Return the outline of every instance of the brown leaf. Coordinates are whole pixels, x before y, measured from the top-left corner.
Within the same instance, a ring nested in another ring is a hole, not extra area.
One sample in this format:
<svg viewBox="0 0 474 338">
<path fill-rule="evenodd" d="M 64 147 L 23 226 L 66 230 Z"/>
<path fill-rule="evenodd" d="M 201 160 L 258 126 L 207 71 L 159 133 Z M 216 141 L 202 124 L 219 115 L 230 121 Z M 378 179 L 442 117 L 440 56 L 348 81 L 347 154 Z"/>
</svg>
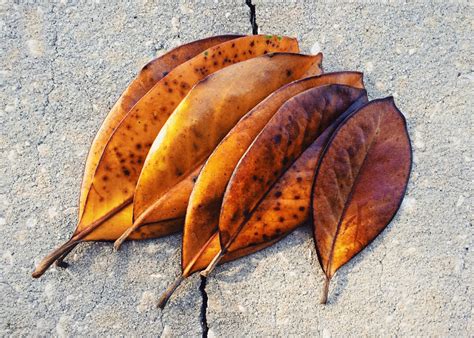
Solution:
<svg viewBox="0 0 474 338">
<path fill-rule="evenodd" d="M 194 84 L 209 74 L 236 62 L 246 60 L 271 51 L 299 51 L 296 39 L 284 37 L 280 38 L 273 36 L 252 36 L 235 39 L 226 36 L 207 39 L 200 43 L 208 48 L 184 63 L 178 63 L 192 56 L 193 50 L 199 50 L 199 42 L 188 51 L 186 47 L 164 57 L 165 66 L 154 62 L 139 77 L 119 101 L 102 127 L 94 142 L 89 156 L 81 192 L 80 212 L 79 223 L 71 239 L 46 257 L 34 272 L 34 277 L 39 277 L 57 259 L 61 260 L 79 241 L 98 240 L 116 240 L 132 223 L 132 203 L 135 186 L 147 152 L 156 135 L 169 115 Z M 171 219 L 158 224 L 151 224 L 130 236 L 138 239 L 164 235 L 177 231 L 182 225 L 182 220 Z M 135 88 L 147 88 L 157 81 L 129 111 L 130 107 L 142 94 L 134 92 Z M 175 62 L 179 64 L 167 74 L 150 75 L 152 71 L 169 70 L 167 65 Z"/>
<path fill-rule="evenodd" d="M 326 302 L 329 282 L 336 271 L 369 244 L 387 225 L 393 218 L 401 203 L 407 186 L 412 161 L 411 148 L 404 117 L 396 107 L 392 98 L 388 98 L 371 102 L 346 119 L 335 131 L 325 150 L 316 173 L 312 198 L 314 237 L 320 263 L 326 276 L 326 280 L 322 302 Z"/>
<path fill-rule="evenodd" d="M 321 59 L 320 55 L 313 56 L 291 53 L 269 54 L 230 66 L 198 83 L 173 113 L 154 142 L 139 178 L 134 199 L 134 213 L 135 223 L 116 243 L 116 249 L 130 233 L 141 225 L 179 217 L 184 218 L 187 204 L 196 172 L 221 140 L 241 117 L 272 92 L 287 83 L 299 78 L 309 69 L 318 65 Z M 171 190 L 178 193 L 180 197 L 176 204 L 169 204 Z M 183 185 L 184 190 L 176 190 L 175 186 L 183 182 L 189 182 Z"/>
<path fill-rule="evenodd" d="M 284 173 L 256 207 L 250 218 L 245 224 L 221 261 L 222 263 L 236 259 L 270 246 L 290 233 L 298 227 L 308 222 L 310 213 L 310 204 L 311 190 L 314 179 L 315 170 L 321 154 L 332 133 L 343 120 L 367 102 L 367 96 L 362 96 L 356 101 L 312 143 Z M 198 271 L 204 269 L 219 252 L 220 248 L 219 237 L 216 231 L 190 272 Z"/>
<path fill-rule="evenodd" d="M 114 105 L 106 117 L 95 137 L 88 154 L 84 171 L 84 175 L 81 188 L 81 195 L 79 205 L 79 219 L 82 215 L 87 195 L 90 189 L 95 172 L 100 159 L 108 140 L 122 119 L 137 102 L 159 81 L 177 66 L 187 61 L 207 49 L 223 42 L 241 37 L 240 35 L 221 35 L 207 38 L 191 42 L 175 48 L 161 56 L 154 59 L 147 63 L 141 70 L 137 76 L 129 85 Z"/>
<path fill-rule="evenodd" d="M 221 252 L 211 263 L 203 274 L 207 275 L 234 241 L 244 225 L 250 218 L 264 196 L 280 177 L 308 146 L 355 101 L 366 94 L 365 90 L 341 85 L 328 85 L 310 89 L 292 98 L 285 103 L 265 126 L 240 160 L 232 175 L 225 192 L 219 219 L 219 231 L 221 246 Z"/>
<path fill-rule="evenodd" d="M 195 84 L 207 76 L 230 65 L 256 57 L 270 51 L 298 51 L 297 43 L 294 39 L 283 37 L 279 41 L 278 37 L 248 36 L 228 41 L 213 46 L 186 62 L 176 67 L 150 89 L 134 106 L 123 119 L 110 138 L 100 160 L 94 175 L 82 216 L 76 230 L 76 234 L 85 230 L 92 224 L 97 225 L 83 240 L 114 240 L 120 237 L 132 224 L 132 208 L 130 207 L 137 182 L 147 154 L 155 138 L 170 115 Z M 162 233 L 171 233 L 177 230 L 174 228 Z M 106 216 L 106 219 L 98 223 L 96 221 Z"/>
</svg>

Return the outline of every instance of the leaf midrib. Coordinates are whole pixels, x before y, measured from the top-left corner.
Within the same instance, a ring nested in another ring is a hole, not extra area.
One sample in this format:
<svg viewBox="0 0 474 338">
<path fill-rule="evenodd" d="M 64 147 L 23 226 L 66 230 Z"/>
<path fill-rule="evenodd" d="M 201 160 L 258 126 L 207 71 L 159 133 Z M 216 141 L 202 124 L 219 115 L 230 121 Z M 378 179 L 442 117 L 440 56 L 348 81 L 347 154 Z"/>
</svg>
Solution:
<svg viewBox="0 0 474 338">
<path fill-rule="evenodd" d="M 375 134 L 371 142 L 368 147 L 363 161 L 356 176 L 352 185 L 351 190 L 348 196 L 346 204 L 345 204 L 340 217 L 337 224 L 336 228 L 336 232 L 333 239 L 331 246 L 330 254 L 328 260 L 325 271 L 327 277 L 330 278 L 328 275 L 331 265 L 334 253 L 335 245 L 336 241 L 337 241 L 342 223 L 349 206 L 352 200 L 355 188 L 358 182 L 361 175 L 360 175 L 366 165 L 368 156 L 373 145 L 378 137 L 380 129 L 380 118 L 379 116 L 377 123 Z"/>
</svg>

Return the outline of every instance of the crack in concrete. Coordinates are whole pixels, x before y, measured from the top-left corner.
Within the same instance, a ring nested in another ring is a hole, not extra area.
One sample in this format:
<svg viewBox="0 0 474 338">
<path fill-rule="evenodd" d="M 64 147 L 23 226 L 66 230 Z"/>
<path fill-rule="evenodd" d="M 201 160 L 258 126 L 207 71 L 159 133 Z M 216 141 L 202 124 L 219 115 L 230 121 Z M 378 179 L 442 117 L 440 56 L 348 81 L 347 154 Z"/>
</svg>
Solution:
<svg viewBox="0 0 474 338">
<path fill-rule="evenodd" d="M 202 297 L 201 314 L 200 312 L 201 319 L 202 337 L 203 337 L 207 338 L 209 329 L 207 321 L 208 296 L 206 290 L 206 285 L 207 281 L 206 277 L 202 276 L 199 277 L 201 277 L 201 281 L 199 289 Z"/>
<path fill-rule="evenodd" d="M 246 0 L 245 4 L 249 7 L 250 11 L 250 21 L 252 29 L 252 34 L 254 35 L 258 34 L 258 26 L 256 20 L 256 5 L 253 4 L 251 0 Z"/>
<path fill-rule="evenodd" d="M 53 47 L 53 51 L 50 63 L 51 83 L 51 88 L 47 91 L 45 100 L 46 100 L 44 107 L 44 111 L 50 104 L 50 95 L 55 88 L 56 88 L 55 77 L 55 69 L 54 65 L 58 57 L 58 48 L 57 44 L 58 36 L 58 31 L 57 26 L 55 20 L 53 20 L 53 35 L 51 39 L 51 46 Z M 53 3 L 50 11 L 51 17 L 52 19 L 55 15 L 55 4 Z"/>
<path fill-rule="evenodd" d="M 56 24 L 55 13 L 56 4 L 53 2 L 50 9 L 47 13 L 50 15 L 51 23 L 54 28 L 52 31 L 52 35 L 50 44 L 53 49 L 50 58 L 49 63 L 50 81 L 51 85 L 50 86 L 45 93 L 44 102 L 42 106 L 42 115 L 45 116 L 47 110 L 51 105 L 50 97 L 52 92 L 56 89 L 56 83 L 55 64 L 57 60 L 58 56 L 58 48 L 57 44 L 58 36 L 58 29 Z M 41 135 L 37 142 L 37 146 L 38 145 L 45 143 L 46 139 L 52 134 L 59 122 L 59 120 L 54 121 L 52 126 L 49 127 L 48 133 Z"/>
</svg>

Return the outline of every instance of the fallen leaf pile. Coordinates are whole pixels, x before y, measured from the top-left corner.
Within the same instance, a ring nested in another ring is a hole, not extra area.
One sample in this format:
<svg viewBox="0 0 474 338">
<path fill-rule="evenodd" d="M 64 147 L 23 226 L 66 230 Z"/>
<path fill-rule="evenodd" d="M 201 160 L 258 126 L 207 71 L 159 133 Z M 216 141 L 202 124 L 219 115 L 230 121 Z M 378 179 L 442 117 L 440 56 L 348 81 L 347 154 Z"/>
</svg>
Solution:
<svg viewBox="0 0 474 338">
<path fill-rule="evenodd" d="M 149 62 L 131 83 L 110 111 L 93 142 L 87 159 L 80 197 L 78 225 L 71 239 L 42 260 L 32 275 L 39 278 L 53 263 L 63 267 L 63 259 L 82 241 L 114 241 L 116 250 L 125 240 L 158 238 L 183 230 L 182 249 L 182 274 L 163 295 L 159 304 L 162 308 L 181 281 L 197 271 L 206 277 L 216 265 L 248 255 L 273 244 L 304 224 L 312 224 L 318 258 L 326 278 L 322 301 L 326 302 L 330 280 L 338 269 L 368 245 L 389 223 L 399 208 L 407 185 L 412 162 L 411 148 L 405 120 L 391 98 L 368 101 L 361 72 L 322 73 L 322 55 L 300 55 L 297 41 L 293 38 L 268 35 L 243 36 L 225 35 L 199 40 L 179 47 Z"/>
</svg>

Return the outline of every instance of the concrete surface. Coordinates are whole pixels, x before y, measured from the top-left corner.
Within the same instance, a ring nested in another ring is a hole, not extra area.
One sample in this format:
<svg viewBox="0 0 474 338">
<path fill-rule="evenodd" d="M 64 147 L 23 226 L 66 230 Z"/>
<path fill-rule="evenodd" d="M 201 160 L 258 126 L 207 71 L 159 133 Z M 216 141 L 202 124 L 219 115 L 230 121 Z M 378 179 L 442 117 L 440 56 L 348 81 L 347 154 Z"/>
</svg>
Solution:
<svg viewBox="0 0 474 338">
<path fill-rule="evenodd" d="M 109 243 L 84 244 L 73 253 L 70 269 L 53 269 L 38 281 L 29 276 L 35 264 L 50 249 L 68 238 L 75 225 L 80 181 L 88 147 L 105 114 L 141 65 L 155 54 L 186 41 L 224 32 L 250 33 L 249 8 L 241 1 L 157 2 L 147 1 L 125 6 L 112 6 L 103 1 L 82 3 L 69 1 L 53 2 L 1 1 L 0 140 L 0 246 L 0 335 L 28 336 L 129 335 L 197 336 L 207 332 L 208 336 L 281 335 L 411 335 L 470 336 L 474 335 L 473 314 L 472 142 L 473 44 L 473 7 L 466 2 L 425 1 L 419 4 L 391 1 L 362 1 L 338 2 L 254 1 L 259 32 L 298 35 L 306 52 L 323 50 L 325 71 L 349 69 L 365 71 L 367 88 L 372 98 L 392 95 L 407 117 L 414 150 L 414 166 L 408 192 L 400 213 L 382 235 L 359 256 L 339 271 L 332 283 L 328 306 L 318 304 L 323 279 L 309 230 L 300 229 L 273 247 L 216 269 L 202 293 L 197 275 L 184 283 L 163 312 L 154 307 L 157 297 L 179 272 L 179 234 L 162 240 L 128 243 L 119 254 L 113 254 Z M 208 294 L 207 306 L 202 307 L 203 295 Z"/>
</svg>

